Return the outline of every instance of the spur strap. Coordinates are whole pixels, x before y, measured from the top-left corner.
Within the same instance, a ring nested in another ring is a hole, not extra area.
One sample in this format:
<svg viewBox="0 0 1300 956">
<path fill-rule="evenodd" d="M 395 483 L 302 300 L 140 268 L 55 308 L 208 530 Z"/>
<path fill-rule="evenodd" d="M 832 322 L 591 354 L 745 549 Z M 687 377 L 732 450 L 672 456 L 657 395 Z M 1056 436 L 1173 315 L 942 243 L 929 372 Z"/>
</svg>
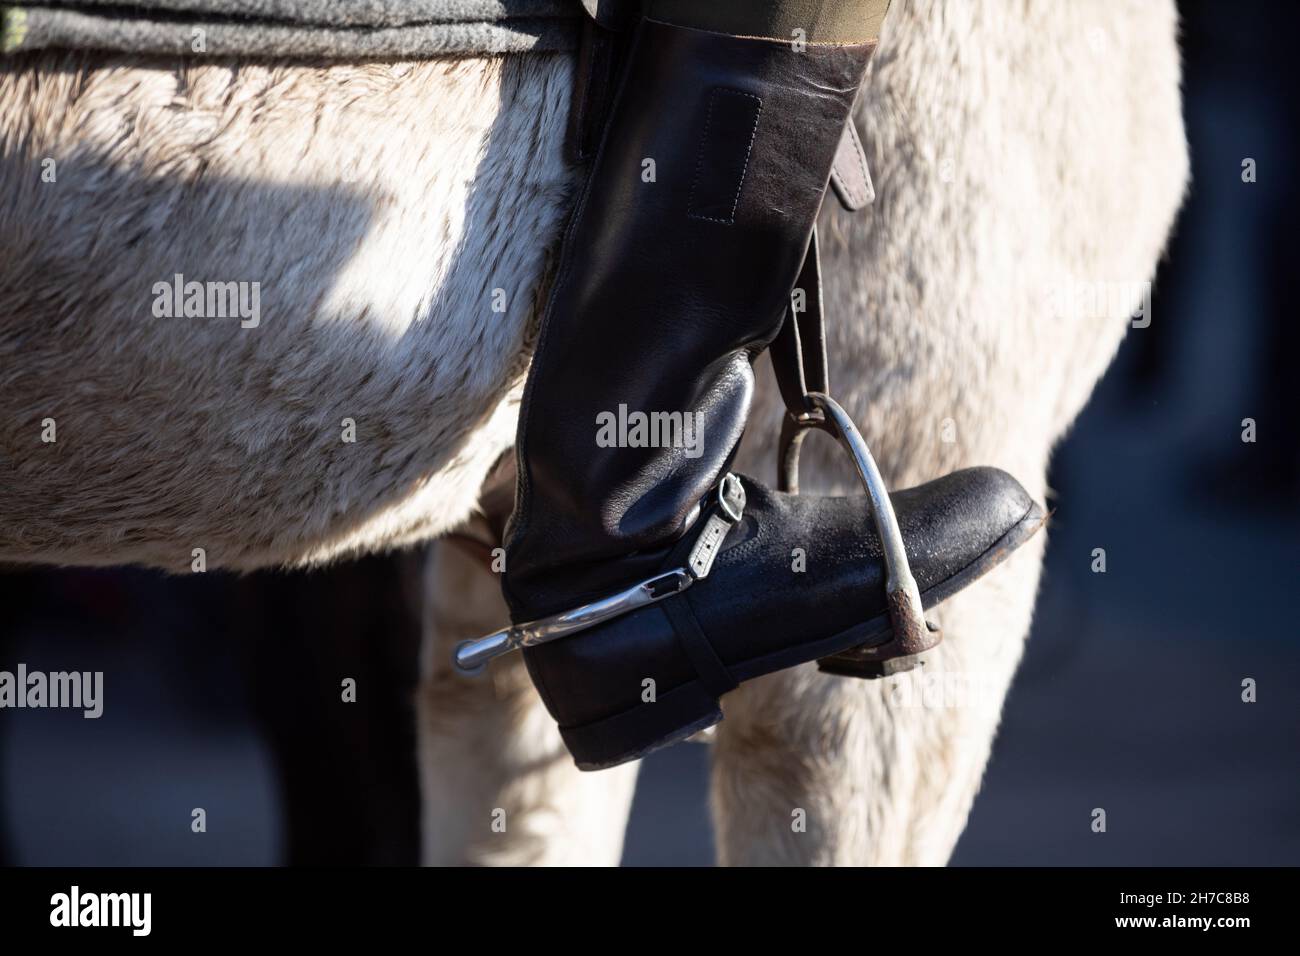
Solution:
<svg viewBox="0 0 1300 956">
<path fill-rule="evenodd" d="M 709 574 L 727 536 L 743 517 L 746 497 L 742 482 L 729 472 L 719 481 L 714 499 L 702 513 L 697 532 L 683 541 L 683 547 L 689 545 L 680 566 L 661 572 L 603 598 L 542 618 L 504 628 L 482 638 L 463 642 L 455 648 L 454 663 L 462 673 L 477 673 L 491 660 L 523 647 L 540 645 L 581 632 L 628 613 L 677 596 Z M 731 680 L 686 605 L 678 604 L 668 615 L 702 679 L 710 686 L 721 686 Z M 734 680 L 727 689 L 736 687 Z"/>
</svg>

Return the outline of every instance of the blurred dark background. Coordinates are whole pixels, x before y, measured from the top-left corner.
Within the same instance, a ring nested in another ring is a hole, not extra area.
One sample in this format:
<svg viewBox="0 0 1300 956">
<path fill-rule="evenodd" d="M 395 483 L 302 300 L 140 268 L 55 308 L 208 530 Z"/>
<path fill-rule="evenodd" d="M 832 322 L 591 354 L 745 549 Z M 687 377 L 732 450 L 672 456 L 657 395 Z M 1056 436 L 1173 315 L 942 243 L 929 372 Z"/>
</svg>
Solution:
<svg viewBox="0 0 1300 956">
<path fill-rule="evenodd" d="M 1296 409 L 1296 272 L 1290 240 L 1296 213 L 1295 4 L 1184 2 L 1185 111 L 1192 156 L 1192 189 L 1156 281 L 1150 328 L 1133 331 L 1052 466 L 1056 510 L 1034 628 L 956 864 L 1300 864 L 1300 439 Z M 419 845 L 412 708 L 419 634 L 409 598 L 419 554 L 369 558 L 312 574 L 203 575 L 177 579 L 139 570 L 6 570 L 0 573 L 0 669 L 105 670 L 110 705 L 97 721 L 71 711 L 0 710 L 0 862 L 15 864 L 415 863 Z M 708 864 L 713 859 L 706 805 L 706 748 L 680 745 L 646 760 L 626 844 L 626 864 Z M 209 838 L 196 840 L 178 806 L 207 810 Z M 343 677 L 355 677 L 363 691 L 347 709 L 337 703 Z M 1108 834 L 1092 834 L 1087 825 L 1094 806 L 1108 810 Z M 1095 547 L 1107 549 L 1107 574 L 1090 571 Z M 1242 184 L 1241 162 L 1256 159 L 1258 182 Z M 1243 418 L 1257 421 L 1257 442 L 1241 442 Z M 1242 703 L 1241 682 L 1257 681 L 1258 702 Z"/>
</svg>

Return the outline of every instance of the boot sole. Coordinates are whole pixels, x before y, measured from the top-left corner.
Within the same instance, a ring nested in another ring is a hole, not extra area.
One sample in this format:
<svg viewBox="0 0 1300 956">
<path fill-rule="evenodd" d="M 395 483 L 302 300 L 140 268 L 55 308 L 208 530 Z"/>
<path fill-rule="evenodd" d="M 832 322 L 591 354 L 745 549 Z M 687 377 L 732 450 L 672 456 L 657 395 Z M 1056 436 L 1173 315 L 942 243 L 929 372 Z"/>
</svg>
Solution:
<svg viewBox="0 0 1300 956">
<path fill-rule="evenodd" d="M 580 771 L 607 769 L 642 757 L 687 738 L 720 722 L 724 717 L 719 701 L 696 679 L 659 696 L 651 706 L 645 704 L 605 719 L 559 730 Z M 892 633 L 887 613 L 823 639 L 732 665 L 728 668 L 738 683 L 819 659 L 868 643 L 880 643 Z M 947 599 L 990 571 L 1039 530 L 1047 518 L 1042 508 L 1035 502 L 1015 525 L 966 568 L 920 594 L 926 610 Z M 837 672 L 843 676 L 861 676 L 847 667 Z M 837 671 L 823 668 L 824 672 L 836 675 Z"/>
</svg>

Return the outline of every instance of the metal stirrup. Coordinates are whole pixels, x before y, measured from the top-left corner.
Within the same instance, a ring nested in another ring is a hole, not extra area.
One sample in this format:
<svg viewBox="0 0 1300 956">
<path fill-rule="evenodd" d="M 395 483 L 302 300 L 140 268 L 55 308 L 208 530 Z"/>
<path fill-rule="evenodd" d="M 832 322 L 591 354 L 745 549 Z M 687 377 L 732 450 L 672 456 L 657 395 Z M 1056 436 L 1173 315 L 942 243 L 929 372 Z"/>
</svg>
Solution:
<svg viewBox="0 0 1300 956">
<path fill-rule="evenodd" d="M 848 451 L 871 502 L 872 517 L 880 540 L 885 564 L 888 609 L 894 636 L 892 641 L 879 647 L 881 651 L 888 649 L 888 658 L 913 655 L 933 647 L 937 642 L 932 635 L 938 634 L 938 628 L 926 621 L 918 586 L 911 572 L 903 539 L 885 483 L 865 441 L 850 417 L 840 405 L 823 392 L 808 392 L 805 399 L 824 417 L 802 416 L 795 421 L 797 430 L 786 444 L 782 462 L 783 484 L 797 483 L 799 444 L 807 430 L 814 428 L 828 432 Z"/>
<path fill-rule="evenodd" d="M 925 621 L 920 593 L 908 563 L 905 546 L 885 483 L 864 440 L 848 413 L 830 397 L 818 236 L 814 228 L 795 290 L 802 293 L 801 301 L 793 296 L 781 330 L 771 348 L 773 368 L 788 414 L 784 420 L 779 445 L 779 491 L 798 494 L 798 469 L 801 445 L 810 429 L 827 431 L 848 451 L 869 497 L 885 563 L 887 604 L 894 637 L 886 643 L 853 649 L 855 654 L 879 669 L 879 676 L 914 665 L 915 660 L 887 667 L 886 662 L 915 655 L 936 645 L 941 638 L 937 628 Z"/>
</svg>

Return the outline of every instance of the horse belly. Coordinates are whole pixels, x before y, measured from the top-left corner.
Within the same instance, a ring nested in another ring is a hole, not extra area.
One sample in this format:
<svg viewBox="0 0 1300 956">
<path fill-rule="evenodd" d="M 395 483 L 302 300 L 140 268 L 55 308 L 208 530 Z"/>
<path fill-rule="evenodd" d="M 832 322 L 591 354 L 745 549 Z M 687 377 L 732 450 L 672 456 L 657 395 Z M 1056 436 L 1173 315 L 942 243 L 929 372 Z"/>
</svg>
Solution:
<svg viewBox="0 0 1300 956">
<path fill-rule="evenodd" d="M 139 563 L 188 571 L 200 550 L 207 568 L 309 563 L 432 536 L 464 520 L 492 463 L 513 442 L 515 411 L 547 255 L 559 232 L 573 183 L 560 151 L 569 95 L 571 61 L 559 55 L 316 68 L 282 65 L 179 65 L 170 61 L 40 54 L 0 63 L 0 389 L 0 560 L 95 564 Z"/>
</svg>

